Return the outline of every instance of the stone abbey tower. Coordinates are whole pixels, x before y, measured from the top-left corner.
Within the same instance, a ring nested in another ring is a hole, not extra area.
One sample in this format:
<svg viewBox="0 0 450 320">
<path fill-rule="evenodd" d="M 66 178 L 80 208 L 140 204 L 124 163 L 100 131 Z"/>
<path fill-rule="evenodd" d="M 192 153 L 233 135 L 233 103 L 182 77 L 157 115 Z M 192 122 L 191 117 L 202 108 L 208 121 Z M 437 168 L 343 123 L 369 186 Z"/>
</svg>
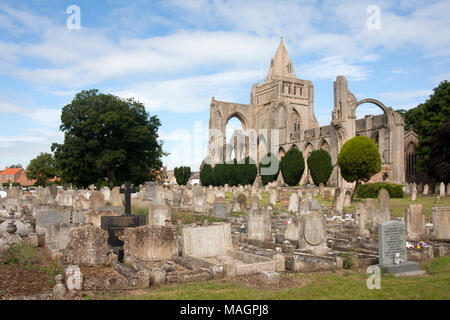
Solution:
<svg viewBox="0 0 450 320">
<path fill-rule="evenodd" d="M 267 77 L 263 83 L 253 85 L 250 94 L 250 105 L 215 100 L 213 96 L 210 106 L 209 137 L 208 153 L 205 162 L 213 165 L 231 160 L 231 158 L 242 159 L 249 155 L 258 162 L 268 152 L 278 155 L 279 159 L 292 148 L 297 148 L 302 152 L 305 159 L 305 169 L 300 184 L 312 183 L 306 161 L 310 152 L 317 149 L 325 149 L 331 154 L 333 164 L 337 163 L 337 157 L 343 144 L 356 135 L 363 135 L 373 139 L 378 146 L 382 162 L 382 171 L 373 177 L 371 181 L 383 181 L 404 184 L 404 122 L 402 116 L 376 99 L 365 99 L 358 101 L 348 88 L 348 84 L 345 76 L 338 76 L 334 84 L 334 105 L 331 124 L 327 126 L 320 126 L 314 114 L 314 87 L 311 81 L 297 78 L 292 62 L 282 40 L 271 62 Z M 375 116 L 369 115 L 362 119 L 356 119 L 355 110 L 363 103 L 373 103 L 383 110 L 383 114 Z M 242 122 L 243 131 L 235 131 L 232 137 L 226 137 L 226 127 L 229 120 L 235 116 Z M 352 187 L 340 177 L 338 165 L 336 166 L 328 184 L 337 187 Z"/>
</svg>

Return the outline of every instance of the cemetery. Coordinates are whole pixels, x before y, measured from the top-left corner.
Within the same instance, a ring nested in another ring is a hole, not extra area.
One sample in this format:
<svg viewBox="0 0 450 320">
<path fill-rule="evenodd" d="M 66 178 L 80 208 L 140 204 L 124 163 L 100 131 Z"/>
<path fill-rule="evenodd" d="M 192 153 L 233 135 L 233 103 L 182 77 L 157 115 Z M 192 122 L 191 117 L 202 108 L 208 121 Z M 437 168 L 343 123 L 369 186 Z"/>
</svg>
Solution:
<svg viewBox="0 0 450 320">
<path fill-rule="evenodd" d="M 203 1 L 141 1 L 138 5 L 117 1 L 83 2 L 83 13 L 77 4 L 64 8 L 50 1 L 18 5 L 11 0 L 0 3 L 0 59 L 2 86 L 0 99 L 0 300 L 314 300 L 450 300 L 450 83 L 448 79 L 448 41 L 444 41 L 450 5 L 439 0 L 418 6 L 411 4 L 355 5 L 308 1 L 277 2 Z M 214 308 L 186 304 L 181 315 L 213 315 Z M 71 14 L 63 27 L 60 13 Z M 225 307 L 231 314 L 242 307 Z M 341 307 L 343 315 L 354 310 Z M 154 316 L 153 306 L 145 306 Z"/>
<path fill-rule="evenodd" d="M 6 190 L 6 197 L 0 199 L 0 248 L 2 257 L 7 257 L 15 246 L 23 251 L 35 249 L 47 260 L 47 283 L 43 287 L 28 289 L 21 295 L 0 288 L 3 299 L 79 299 L 100 292 L 109 292 L 113 295 L 135 290 L 160 290 L 167 286 L 182 286 L 189 283 L 246 281 L 266 290 L 277 290 L 290 285 L 287 281 L 290 277 L 366 269 L 370 266 L 380 266 L 385 272 L 400 276 L 421 277 L 427 272 L 419 265 L 450 254 L 450 199 L 445 197 L 428 213 L 419 202 L 425 196 L 419 196 L 414 202 L 404 199 L 404 215 L 392 214 L 389 193 L 382 189 L 378 198 L 356 199 L 350 205 L 340 208 L 333 197 L 343 195 L 337 189 L 329 187 L 293 187 L 281 186 L 275 182 L 262 186 L 213 187 L 166 185 L 149 182 L 136 188 L 127 183 L 123 187 L 79 190 L 61 187 L 41 188 L 29 192 L 14 188 Z"/>
</svg>

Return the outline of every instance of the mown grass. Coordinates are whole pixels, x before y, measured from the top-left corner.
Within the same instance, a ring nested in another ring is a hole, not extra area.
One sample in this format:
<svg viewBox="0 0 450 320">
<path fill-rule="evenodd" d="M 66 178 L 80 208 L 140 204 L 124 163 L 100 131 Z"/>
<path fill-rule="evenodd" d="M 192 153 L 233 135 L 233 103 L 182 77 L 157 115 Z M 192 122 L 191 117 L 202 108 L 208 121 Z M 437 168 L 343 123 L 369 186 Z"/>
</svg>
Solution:
<svg viewBox="0 0 450 320">
<path fill-rule="evenodd" d="M 381 289 L 368 289 L 366 283 L 369 275 L 365 273 L 365 269 L 347 270 L 340 274 L 331 272 L 327 273 L 315 273 L 305 274 L 301 273 L 283 274 L 284 278 L 296 278 L 308 280 L 307 284 L 303 286 L 284 290 L 262 289 L 251 289 L 237 283 L 220 283 L 215 281 L 188 283 L 155 289 L 149 289 L 147 293 L 136 296 L 123 296 L 118 299 L 157 300 L 181 300 L 185 299 L 200 300 L 259 300 L 263 299 L 272 300 L 334 300 L 338 299 L 353 300 L 450 300 L 450 257 L 441 257 L 421 266 L 429 273 L 423 276 L 402 278 L 398 278 L 392 275 L 381 275 Z"/>
</svg>

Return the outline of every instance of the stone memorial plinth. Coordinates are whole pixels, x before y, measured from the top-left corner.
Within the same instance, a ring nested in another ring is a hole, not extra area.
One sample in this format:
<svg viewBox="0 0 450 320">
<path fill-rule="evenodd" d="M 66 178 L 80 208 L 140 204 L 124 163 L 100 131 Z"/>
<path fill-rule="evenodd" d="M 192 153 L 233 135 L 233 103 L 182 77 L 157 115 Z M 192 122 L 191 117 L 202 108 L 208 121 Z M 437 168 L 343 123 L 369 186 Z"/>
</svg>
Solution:
<svg viewBox="0 0 450 320">
<path fill-rule="evenodd" d="M 379 224 L 378 227 L 379 249 L 379 262 L 378 266 L 384 269 L 386 273 L 391 273 L 398 276 L 415 275 L 420 275 L 425 273 L 425 271 L 419 269 L 419 263 L 408 261 L 407 257 L 406 242 L 406 227 L 404 223 L 397 221 L 388 221 Z"/>
<path fill-rule="evenodd" d="M 433 230 L 432 235 L 435 240 L 439 240 L 448 241 L 450 240 L 450 207 L 438 207 L 436 206 L 432 208 L 432 212 Z"/>
</svg>

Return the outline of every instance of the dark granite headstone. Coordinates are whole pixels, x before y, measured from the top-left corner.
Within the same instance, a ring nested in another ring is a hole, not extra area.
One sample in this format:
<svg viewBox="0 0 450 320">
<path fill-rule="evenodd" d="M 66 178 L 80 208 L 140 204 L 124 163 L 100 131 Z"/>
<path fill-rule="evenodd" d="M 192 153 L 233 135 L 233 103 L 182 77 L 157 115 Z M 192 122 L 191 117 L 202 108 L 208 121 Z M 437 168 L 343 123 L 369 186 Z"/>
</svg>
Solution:
<svg viewBox="0 0 450 320">
<path fill-rule="evenodd" d="M 115 247 L 124 246 L 123 238 L 124 230 L 125 228 L 142 226 L 146 224 L 145 216 L 123 215 L 125 216 L 101 216 L 101 228 L 108 231 L 109 235 L 108 242 L 111 246 Z"/>
</svg>

